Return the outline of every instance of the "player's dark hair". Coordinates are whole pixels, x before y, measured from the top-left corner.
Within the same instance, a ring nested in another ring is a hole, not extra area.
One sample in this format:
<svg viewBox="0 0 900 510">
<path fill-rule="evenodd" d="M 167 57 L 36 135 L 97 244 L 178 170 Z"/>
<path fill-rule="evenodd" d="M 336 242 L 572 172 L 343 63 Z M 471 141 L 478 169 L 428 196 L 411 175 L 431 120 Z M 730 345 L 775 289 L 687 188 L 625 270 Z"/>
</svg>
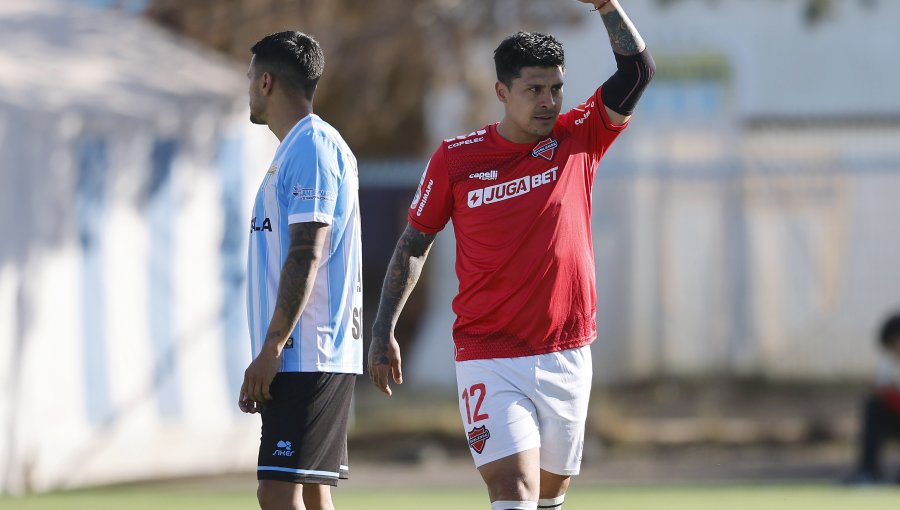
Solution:
<svg viewBox="0 0 900 510">
<path fill-rule="evenodd" d="M 512 87 L 512 81 L 521 75 L 521 68 L 526 67 L 564 67 L 564 53 L 561 43 L 551 35 L 538 33 L 518 32 L 503 40 L 494 52 L 494 60 L 498 79 L 508 87 Z"/>
<path fill-rule="evenodd" d="M 887 319 L 882 326 L 879 337 L 880 344 L 885 348 L 890 348 L 895 344 L 900 341 L 900 313 L 896 313 Z"/>
<path fill-rule="evenodd" d="M 318 42 L 310 36 L 302 32 L 296 31 L 283 31 L 266 36 L 259 41 L 250 50 L 255 57 L 254 62 L 258 69 L 271 73 L 286 90 L 295 92 L 302 91 L 308 100 L 312 100 L 318 81 L 324 70 L 324 54 Z"/>
</svg>

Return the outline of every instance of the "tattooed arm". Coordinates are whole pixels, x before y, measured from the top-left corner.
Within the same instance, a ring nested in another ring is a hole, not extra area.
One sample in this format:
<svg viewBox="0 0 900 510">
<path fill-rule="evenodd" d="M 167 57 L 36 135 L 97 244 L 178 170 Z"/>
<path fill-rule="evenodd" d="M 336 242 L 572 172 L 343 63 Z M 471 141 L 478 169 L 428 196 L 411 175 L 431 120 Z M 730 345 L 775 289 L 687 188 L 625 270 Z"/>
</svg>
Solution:
<svg viewBox="0 0 900 510">
<path fill-rule="evenodd" d="M 272 399 L 268 389 L 278 370 L 282 351 L 290 335 L 309 299 L 329 228 L 325 223 L 295 223 L 290 225 L 290 243 L 289 250 L 281 271 L 277 298 L 274 310 L 260 354 L 246 369 L 239 397 L 239 406 L 243 412 L 257 412 L 256 404 Z"/>
<path fill-rule="evenodd" d="M 625 13 L 617 0 L 612 0 L 604 2 L 601 0 L 592 2 L 595 6 L 600 5 L 598 10 L 607 29 L 611 45 L 614 52 L 623 55 L 634 55 L 644 50 L 646 45 L 631 21 Z"/>
<path fill-rule="evenodd" d="M 394 328 L 404 305 L 418 280 L 429 250 L 435 238 L 435 234 L 426 234 L 408 225 L 397 243 L 385 276 L 378 310 L 373 327 L 368 356 L 368 373 L 377 388 L 388 395 L 392 394 L 388 379 L 389 374 L 396 384 L 402 384 L 401 358 L 399 346 L 394 336 Z"/>
<path fill-rule="evenodd" d="M 629 120 L 638 100 L 655 73 L 655 64 L 644 41 L 620 5 L 618 0 L 580 0 L 586 3 L 591 3 L 600 14 L 608 33 L 610 42 L 618 65 L 618 70 L 602 87 L 602 99 L 610 120 L 616 124 L 623 124 Z"/>
</svg>

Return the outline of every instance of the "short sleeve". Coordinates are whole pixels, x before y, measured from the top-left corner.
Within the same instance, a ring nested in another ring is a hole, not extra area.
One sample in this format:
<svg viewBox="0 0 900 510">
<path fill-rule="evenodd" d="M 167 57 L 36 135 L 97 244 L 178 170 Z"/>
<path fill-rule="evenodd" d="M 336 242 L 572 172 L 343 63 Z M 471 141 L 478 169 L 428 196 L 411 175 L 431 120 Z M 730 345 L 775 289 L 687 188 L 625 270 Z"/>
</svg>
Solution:
<svg viewBox="0 0 900 510">
<path fill-rule="evenodd" d="M 442 230 L 451 218 L 453 198 L 446 161 L 444 157 L 444 148 L 442 144 L 432 156 L 423 174 L 408 212 L 408 222 L 416 229 L 426 233 L 433 234 Z"/>
<path fill-rule="evenodd" d="M 339 190 L 343 174 L 338 155 L 338 149 L 328 140 L 316 133 L 309 136 L 303 136 L 295 140 L 290 150 L 279 169 L 279 180 L 280 196 L 284 198 L 289 224 L 314 222 L 328 224 L 332 223 Z"/>
<path fill-rule="evenodd" d="M 598 160 L 612 144 L 621 132 L 627 127 L 627 123 L 619 125 L 611 123 L 601 99 L 601 91 L 599 87 L 593 95 L 578 106 L 560 116 L 559 121 L 573 136 L 581 141 Z"/>
</svg>

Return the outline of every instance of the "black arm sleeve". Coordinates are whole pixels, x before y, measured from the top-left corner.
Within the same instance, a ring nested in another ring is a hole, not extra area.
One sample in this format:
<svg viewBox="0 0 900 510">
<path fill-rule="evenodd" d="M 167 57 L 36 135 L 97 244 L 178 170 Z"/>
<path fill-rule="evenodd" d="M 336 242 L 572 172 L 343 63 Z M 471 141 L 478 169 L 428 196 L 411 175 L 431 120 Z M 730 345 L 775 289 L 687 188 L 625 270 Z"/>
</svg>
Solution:
<svg viewBox="0 0 900 510">
<path fill-rule="evenodd" d="M 612 110 L 623 115 L 631 115 L 643 92 L 655 73 L 655 64 L 649 49 L 645 49 L 636 55 L 624 56 L 614 52 L 618 70 L 602 85 L 601 94 L 603 103 Z"/>
</svg>

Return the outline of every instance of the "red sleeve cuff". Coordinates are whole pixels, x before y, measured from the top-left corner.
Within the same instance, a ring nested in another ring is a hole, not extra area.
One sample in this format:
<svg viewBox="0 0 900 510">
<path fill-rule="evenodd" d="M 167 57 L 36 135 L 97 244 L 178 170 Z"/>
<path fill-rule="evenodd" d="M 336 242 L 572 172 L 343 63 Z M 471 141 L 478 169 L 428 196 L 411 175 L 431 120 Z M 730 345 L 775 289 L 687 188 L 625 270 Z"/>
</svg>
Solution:
<svg viewBox="0 0 900 510">
<path fill-rule="evenodd" d="M 412 215 L 408 215 L 408 223 L 415 229 L 427 234 L 436 234 L 442 230 L 445 225 L 440 226 L 436 227 L 425 225 L 414 219 Z"/>
</svg>

